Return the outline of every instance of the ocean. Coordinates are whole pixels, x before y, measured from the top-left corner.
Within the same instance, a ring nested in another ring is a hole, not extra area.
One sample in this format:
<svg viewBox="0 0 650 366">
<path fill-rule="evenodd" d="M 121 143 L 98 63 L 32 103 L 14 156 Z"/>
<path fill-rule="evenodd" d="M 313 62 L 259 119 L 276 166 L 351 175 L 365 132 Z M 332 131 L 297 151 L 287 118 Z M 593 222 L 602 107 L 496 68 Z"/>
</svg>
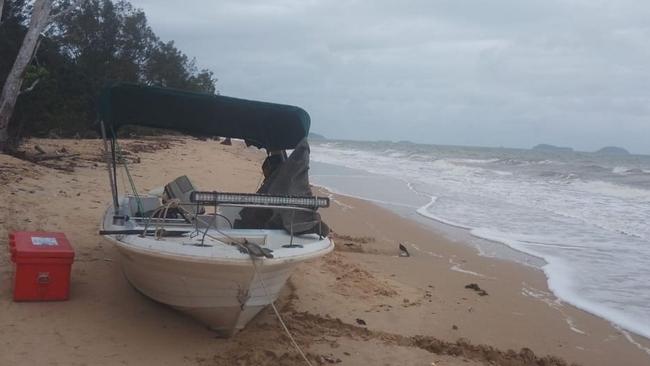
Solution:
<svg viewBox="0 0 650 366">
<path fill-rule="evenodd" d="M 374 201 L 407 216 L 412 215 L 433 225 L 454 227 L 476 238 L 481 255 L 506 257 L 542 268 L 547 277 L 549 287 L 559 299 L 610 321 L 618 327 L 650 338 L 650 156 L 633 155 L 615 156 L 581 152 L 556 152 L 516 149 L 445 146 L 408 143 L 337 141 L 312 141 L 310 176 L 313 183 L 327 188 L 334 192 Z M 494 249 L 495 244 L 510 250 Z"/>
</svg>

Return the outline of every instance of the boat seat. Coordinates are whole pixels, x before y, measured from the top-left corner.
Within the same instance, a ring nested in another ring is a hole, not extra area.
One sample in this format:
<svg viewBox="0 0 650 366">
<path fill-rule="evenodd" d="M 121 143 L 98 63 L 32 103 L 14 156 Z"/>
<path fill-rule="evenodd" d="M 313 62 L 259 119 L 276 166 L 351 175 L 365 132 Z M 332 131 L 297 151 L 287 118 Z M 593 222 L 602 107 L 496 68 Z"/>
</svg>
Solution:
<svg viewBox="0 0 650 366">
<path fill-rule="evenodd" d="M 189 212 L 194 215 L 200 215 L 205 213 L 205 208 L 201 205 L 191 204 L 190 197 L 191 193 L 197 189 L 187 176 L 183 175 L 166 185 L 163 192 L 162 199 L 163 204 L 172 199 L 178 199 L 182 203 L 184 203 L 183 208 L 184 210 Z"/>
</svg>

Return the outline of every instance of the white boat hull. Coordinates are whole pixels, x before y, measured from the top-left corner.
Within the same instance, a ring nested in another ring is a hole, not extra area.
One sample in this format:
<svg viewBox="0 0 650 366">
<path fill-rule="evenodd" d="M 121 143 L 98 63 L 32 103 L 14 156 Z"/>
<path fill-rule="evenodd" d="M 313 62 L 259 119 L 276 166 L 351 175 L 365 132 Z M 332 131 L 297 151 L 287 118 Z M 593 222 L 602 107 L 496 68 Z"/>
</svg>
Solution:
<svg viewBox="0 0 650 366">
<path fill-rule="evenodd" d="M 261 262 L 257 262 L 257 274 L 253 265 L 214 265 L 207 263 L 181 261 L 174 259 L 160 257 L 134 251 L 123 245 L 117 244 L 121 257 L 121 262 L 124 273 L 129 282 L 143 294 L 157 301 L 171 306 L 196 318 L 224 336 L 229 336 L 244 328 L 249 321 L 267 305 L 276 300 L 297 262 L 268 265 Z"/>
<path fill-rule="evenodd" d="M 230 336 L 242 329 L 264 308 L 277 299 L 295 267 L 302 262 L 325 255 L 333 249 L 333 243 L 327 238 L 293 238 L 304 245 L 298 248 L 276 247 L 273 252 L 275 258 L 258 258 L 254 260 L 247 254 L 241 253 L 237 247 L 217 241 L 210 247 L 197 246 L 187 242 L 195 239 L 186 238 L 163 240 L 155 240 L 152 236 L 143 237 L 136 235 L 104 235 L 105 239 L 114 244 L 120 253 L 123 272 L 130 283 L 143 294 L 161 303 L 166 304 L 192 316 L 223 336 Z M 257 238 L 261 241 L 262 233 L 266 233 L 265 247 L 270 247 L 268 236 L 275 242 L 286 234 L 268 231 L 250 230 L 249 238 Z M 111 224 L 112 213 L 110 209 L 104 219 L 103 230 L 114 230 L 120 227 Z M 245 229 L 230 234 L 244 236 Z"/>
</svg>

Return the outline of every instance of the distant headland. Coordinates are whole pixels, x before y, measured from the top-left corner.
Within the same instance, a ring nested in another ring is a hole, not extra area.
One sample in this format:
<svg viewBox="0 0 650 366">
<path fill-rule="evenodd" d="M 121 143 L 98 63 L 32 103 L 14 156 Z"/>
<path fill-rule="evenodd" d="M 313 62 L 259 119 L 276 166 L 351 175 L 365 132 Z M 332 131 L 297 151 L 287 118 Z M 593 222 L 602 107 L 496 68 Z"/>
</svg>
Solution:
<svg viewBox="0 0 650 366">
<path fill-rule="evenodd" d="M 538 144 L 531 149 L 536 151 L 553 152 L 559 152 L 561 153 L 572 152 L 575 150 L 570 147 L 565 147 L 548 144 Z M 630 153 L 625 149 L 621 147 L 613 146 L 606 146 L 594 152 L 595 154 L 606 155 L 630 155 Z"/>
<path fill-rule="evenodd" d="M 630 155 L 629 151 L 623 148 L 614 146 L 608 146 L 600 149 L 596 151 L 597 154 L 616 155 Z"/>
<path fill-rule="evenodd" d="M 309 139 L 316 140 L 326 140 L 326 137 L 322 135 L 317 133 L 309 132 L 308 137 Z"/>
<path fill-rule="evenodd" d="M 534 150 L 538 151 L 555 152 L 573 152 L 573 148 L 569 147 L 563 147 L 547 144 L 538 144 L 531 149 Z"/>
</svg>

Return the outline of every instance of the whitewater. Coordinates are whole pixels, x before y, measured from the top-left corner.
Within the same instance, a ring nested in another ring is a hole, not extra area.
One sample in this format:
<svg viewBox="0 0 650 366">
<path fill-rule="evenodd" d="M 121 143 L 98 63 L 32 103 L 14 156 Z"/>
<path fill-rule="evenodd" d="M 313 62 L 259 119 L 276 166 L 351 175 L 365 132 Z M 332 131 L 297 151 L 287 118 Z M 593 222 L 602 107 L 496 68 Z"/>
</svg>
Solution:
<svg viewBox="0 0 650 366">
<path fill-rule="evenodd" d="M 502 244 L 531 256 L 543 259 L 541 267 L 548 279 L 548 286 L 559 299 L 606 319 L 626 330 L 650 338 L 650 156 L 611 156 L 574 152 L 555 153 L 528 150 L 442 146 L 407 143 L 332 141 L 312 142 L 312 181 L 339 192 L 411 210 L 431 220 L 465 229 L 475 237 Z"/>
</svg>

